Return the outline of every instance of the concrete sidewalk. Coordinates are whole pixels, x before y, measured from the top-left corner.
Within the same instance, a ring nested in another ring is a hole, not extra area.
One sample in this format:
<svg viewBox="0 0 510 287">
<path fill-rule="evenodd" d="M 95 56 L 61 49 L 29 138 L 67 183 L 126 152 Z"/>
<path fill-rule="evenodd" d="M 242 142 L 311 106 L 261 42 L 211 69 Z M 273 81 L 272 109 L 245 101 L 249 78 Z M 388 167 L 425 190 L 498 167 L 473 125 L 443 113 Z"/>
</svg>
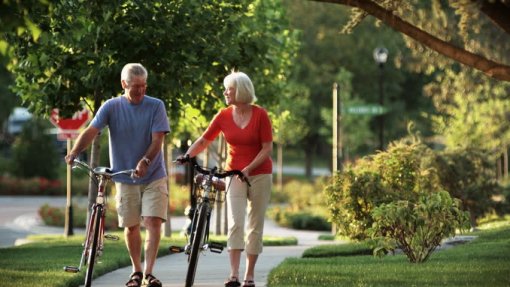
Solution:
<svg viewBox="0 0 510 287">
<path fill-rule="evenodd" d="M 267 220 L 265 224 L 265 234 L 269 236 L 293 236 L 298 238 L 298 246 L 290 246 L 264 247 L 264 251 L 259 258 L 256 269 L 255 279 L 257 287 L 266 286 L 267 279 L 269 272 L 286 258 L 291 257 L 300 257 L 305 249 L 320 244 L 328 243 L 328 241 L 319 241 L 318 236 L 325 233 L 309 231 L 300 231 L 278 227 L 272 220 Z M 199 287 L 223 286 L 223 283 L 228 276 L 230 271 L 228 253 L 226 249 L 220 254 L 206 252 L 199 259 L 194 286 Z M 185 278 L 188 264 L 186 255 L 182 254 L 173 254 L 158 258 L 153 272 L 156 277 L 161 280 L 164 287 L 171 287 L 184 286 Z M 132 272 L 131 267 L 126 267 L 114 271 L 104 275 L 94 280 L 93 286 L 98 287 L 104 287 L 123 286 Z M 243 253 L 241 262 L 240 273 L 242 277 L 245 266 L 244 258 L 245 254 Z M 182 225 L 173 220 L 172 225 L 180 228 Z"/>
</svg>

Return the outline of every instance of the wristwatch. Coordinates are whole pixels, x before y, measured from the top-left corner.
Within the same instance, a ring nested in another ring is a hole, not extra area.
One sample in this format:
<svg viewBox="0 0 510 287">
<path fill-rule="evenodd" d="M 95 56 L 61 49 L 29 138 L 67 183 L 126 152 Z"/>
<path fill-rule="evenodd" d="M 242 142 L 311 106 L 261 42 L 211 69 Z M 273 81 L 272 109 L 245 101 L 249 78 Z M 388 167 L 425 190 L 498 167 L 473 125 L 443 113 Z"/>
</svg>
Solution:
<svg viewBox="0 0 510 287">
<path fill-rule="evenodd" d="M 147 157 L 145 155 L 142 159 L 142 160 L 148 167 L 151 163 L 151 160 Z"/>
</svg>

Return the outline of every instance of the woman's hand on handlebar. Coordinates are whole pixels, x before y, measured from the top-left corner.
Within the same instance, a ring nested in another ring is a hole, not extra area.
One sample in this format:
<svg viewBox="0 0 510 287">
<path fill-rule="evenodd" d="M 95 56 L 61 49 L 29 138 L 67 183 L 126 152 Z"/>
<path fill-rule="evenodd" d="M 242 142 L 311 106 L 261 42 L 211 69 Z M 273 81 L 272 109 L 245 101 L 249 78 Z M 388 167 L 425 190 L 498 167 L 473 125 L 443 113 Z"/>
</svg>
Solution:
<svg viewBox="0 0 510 287">
<path fill-rule="evenodd" d="M 247 168 L 243 168 L 245 169 L 241 170 L 242 176 L 240 175 L 236 175 L 237 178 L 242 181 L 247 183 L 249 187 L 250 186 L 251 186 L 249 181 L 248 178 L 249 172 Z"/>
<path fill-rule="evenodd" d="M 245 168 L 241 170 L 242 174 L 243 174 L 243 178 L 240 178 L 238 175 L 238 179 L 239 178 L 243 181 L 249 182 L 248 181 L 248 177 L 250 173 L 250 172 L 246 166 Z"/>
<path fill-rule="evenodd" d="M 185 155 L 180 155 L 176 158 L 174 162 L 178 164 L 178 165 L 182 165 L 187 162 L 188 162 L 190 158 L 188 154 L 183 154 Z"/>
</svg>

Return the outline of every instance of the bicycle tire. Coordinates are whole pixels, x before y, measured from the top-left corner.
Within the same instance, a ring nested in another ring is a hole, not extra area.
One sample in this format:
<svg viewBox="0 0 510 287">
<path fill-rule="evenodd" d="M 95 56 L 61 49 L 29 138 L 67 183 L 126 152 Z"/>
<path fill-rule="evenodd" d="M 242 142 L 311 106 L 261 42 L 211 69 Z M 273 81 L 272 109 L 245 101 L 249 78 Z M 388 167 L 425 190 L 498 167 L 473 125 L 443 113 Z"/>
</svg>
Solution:
<svg viewBox="0 0 510 287">
<path fill-rule="evenodd" d="M 98 247 L 100 232 L 101 222 L 103 210 L 103 206 L 99 205 L 96 205 L 91 216 L 93 218 L 94 222 L 91 230 L 93 230 L 92 239 L 92 244 L 90 249 L 87 263 L 87 267 L 84 286 L 89 287 L 92 285 L 93 273 Z"/>
<path fill-rule="evenodd" d="M 198 218 L 196 227 L 195 231 L 193 235 L 193 240 L 189 257 L 188 264 L 189 262 L 186 278 L 185 286 L 189 287 L 193 286 L 195 277 L 196 270 L 198 263 L 198 259 L 201 250 L 204 244 L 206 226 L 207 222 L 207 203 L 202 203 L 199 207 L 198 214 Z"/>
</svg>

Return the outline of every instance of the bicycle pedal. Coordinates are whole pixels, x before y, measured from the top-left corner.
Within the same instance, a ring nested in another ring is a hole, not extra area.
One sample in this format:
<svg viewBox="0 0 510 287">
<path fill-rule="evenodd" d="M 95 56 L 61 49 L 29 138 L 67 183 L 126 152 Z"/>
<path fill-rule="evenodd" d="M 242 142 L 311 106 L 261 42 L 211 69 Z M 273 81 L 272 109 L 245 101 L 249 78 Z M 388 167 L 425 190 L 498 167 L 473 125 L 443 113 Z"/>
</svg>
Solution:
<svg viewBox="0 0 510 287">
<path fill-rule="evenodd" d="M 104 238 L 110 240 L 117 241 L 119 240 L 119 236 L 109 234 L 105 234 Z"/>
<path fill-rule="evenodd" d="M 177 246 L 170 246 L 169 249 L 170 252 L 173 253 L 180 253 L 184 252 L 185 249 L 183 247 Z"/>
<path fill-rule="evenodd" d="M 78 273 L 80 271 L 78 267 L 72 266 L 65 266 L 64 269 L 65 272 L 76 273 Z"/>
<path fill-rule="evenodd" d="M 211 252 L 216 253 L 222 253 L 224 246 L 220 243 L 215 242 L 211 242 L 208 244 L 208 248 Z"/>
</svg>

